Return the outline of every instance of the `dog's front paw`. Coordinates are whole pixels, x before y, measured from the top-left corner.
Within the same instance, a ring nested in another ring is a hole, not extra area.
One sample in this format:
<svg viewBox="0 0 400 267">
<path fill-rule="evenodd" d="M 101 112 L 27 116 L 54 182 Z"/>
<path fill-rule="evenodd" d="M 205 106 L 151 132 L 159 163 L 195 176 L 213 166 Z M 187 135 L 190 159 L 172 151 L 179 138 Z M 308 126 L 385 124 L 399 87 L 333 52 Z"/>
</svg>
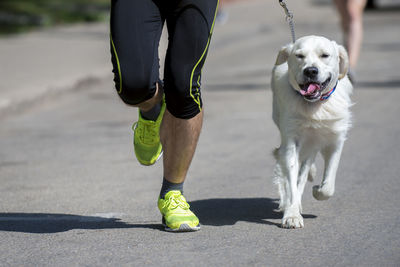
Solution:
<svg viewBox="0 0 400 267">
<path fill-rule="evenodd" d="M 317 186 L 313 186 L 313 195 L 315 199 L 320 200 L 328 200 L 334 193 L 334 189 L 326 185 L 322 186 L 316 185 Z"/>
<path fill-rule="evenodd" d="M 286 209 L 282 220 L 282 228 L 287 228 L 291 229 L 302 228 L 304 227 L 304 223 L 303 218 L 300 213 L 300 211 L 298 207 L 295 208 L 293 207 Z"/>
<path fill-rule="evenodd" d="M 304 223 L 303 218 L 299 213 L 299 215 L 286 217 L 285 215 L 282 220 L 282 228 L 295 229 L 299 228 L 303 228 L 304 227 Z"/>
</svg>

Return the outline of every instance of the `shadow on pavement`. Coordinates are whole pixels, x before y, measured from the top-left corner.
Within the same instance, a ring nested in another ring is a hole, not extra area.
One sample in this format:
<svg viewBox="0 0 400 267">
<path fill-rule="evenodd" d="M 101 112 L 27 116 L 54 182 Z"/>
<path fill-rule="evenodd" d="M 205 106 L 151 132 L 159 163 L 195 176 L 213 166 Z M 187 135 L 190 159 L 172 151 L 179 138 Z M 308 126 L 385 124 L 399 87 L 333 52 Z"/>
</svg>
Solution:
<svg viewBox="0 0 400 267">
<path fill-rule="evenodd" d="M 87 216 L 64 214 L 34 213 L 0 213 L 0 231 L 30 233 L 44 234 L 45 233 L 56 233 L 79 229 L 93 230 L 104 229 L 115 229 L 140 228 L 164 231 L 164 227 L 159 223 L 130 223 L 124 222 L 119 218 L 108 218 L 96 216 Z M 281 227 L 280 221 L 283 215 L 275 210 L 278 208 L 278 200 L 267 198 L 226 198 L 222 199 L 211 199 L 199 200 L 190 202 L 191 208 L 200 219 L 201 224 L 216 226 L 233 225 L 240 221 L 271 225 Z M 304 219 L 313 219 L 318 216 L 307 214 L 303 214 Z M 273 222 L 268 220 L 279 220 L 278 222 Z"/>
<path fill-rule="evenodd" d="M 45 233 L 54 233 L 63 232 L 76 229 L 86 229 L 90 230 L 103 229 L 141 228 L 145 228 L 159 230 L 163 230 L 162 224 L 155 224 L 142 223 L 138 224 L 131 224 L 123 222 L 118 218 L 108 218 L 92 216 L 86 216 L 62 214 L 31 213 L 0 213 L 0 231 L 31 233 L 36 233 L 40 234 Z"/>
<path fill-rule="evenodd" d="M 237 198 L 233 199 L 209 199 L 193 201 L 189 202 L 193 211 L 200 219 L 201 224 L 206 225 L 218 226 L 229 225 L 233 225 L 239 221 L 243 221 L 262 224 L 273 225 L 279 227 L 281 227 L 280 219 L 282 218 L 282 213 L 276 211 L 278 207 L 278 199 L 262 198 Z M 316 215 L 303 214 L 304 219 L 313 219 L 317 217 Z M 269 220 L 279 219 L 279 223 L 269 221 Z"/>
</svg>

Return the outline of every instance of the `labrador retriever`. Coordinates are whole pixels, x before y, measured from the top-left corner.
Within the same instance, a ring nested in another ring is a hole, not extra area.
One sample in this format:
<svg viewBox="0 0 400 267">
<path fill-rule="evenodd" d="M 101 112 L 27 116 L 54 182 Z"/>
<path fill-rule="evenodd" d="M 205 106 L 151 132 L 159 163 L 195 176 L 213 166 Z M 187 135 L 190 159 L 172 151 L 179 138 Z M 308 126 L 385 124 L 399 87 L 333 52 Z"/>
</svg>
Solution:
<svg viewBox="0 0 400 267">
<path fill-rule="evenodd" d="M 350 108 L 352 104 L 350 97 L 353 87 L 347 76 L 348 66 L 348 56 L 344 47 L 323 37 L 317 36 L 307 36 L 299 39 L 293 44 L 286 45 L 280 50 L 273 70 L 271 83 L 273 94 L 273 120 L 279 129 L 281 138 L 281 146 L 273 152 L 277 161 L 274 170 L 274 180 L 278 186 L 280 197 L 279 211 L 283 211 L 282 228 L 304 228 L 301 199 L 307 179 L 312 182 L 316 175 L 315 157 L 320 152 L 325 162 L 325 167 L 321 184 L 313 186 L 313 196 L 318 200 L 326 200 L 334 194 L 336 174 L 343 146 L 347 132 L 351 125 L 351 117 Z"/>
</svg>

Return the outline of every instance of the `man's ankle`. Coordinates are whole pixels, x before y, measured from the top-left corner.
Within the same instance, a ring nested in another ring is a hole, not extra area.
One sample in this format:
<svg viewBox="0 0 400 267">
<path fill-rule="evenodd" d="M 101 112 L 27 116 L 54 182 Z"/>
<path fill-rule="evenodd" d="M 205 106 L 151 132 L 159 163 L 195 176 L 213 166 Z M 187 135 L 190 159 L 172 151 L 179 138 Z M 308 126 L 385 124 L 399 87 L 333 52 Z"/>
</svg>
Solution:
<svg viewBox="0 0 400 267">
<path fill-rule="evenodd" d="M 169 182 L 169 181 L 165 179 L 165 176 L 163 179 L 162 189 L 161 187 L 160 196 L 159 196 L 162 200 L 168 192 L 176 190 L 176 191 L 180 191 L 183 195 L 183 186 L 184 182 L 180 183 L 175 183 Z"/>
<path fill-rule="evenodd" d="M 162 104 L 161 103 L 157 103 L 153 108 L 145 112 L 141 110 L 140 111 L 141 116 L 146 120 L 156 121 L 161 111 Z"/>
</svg>

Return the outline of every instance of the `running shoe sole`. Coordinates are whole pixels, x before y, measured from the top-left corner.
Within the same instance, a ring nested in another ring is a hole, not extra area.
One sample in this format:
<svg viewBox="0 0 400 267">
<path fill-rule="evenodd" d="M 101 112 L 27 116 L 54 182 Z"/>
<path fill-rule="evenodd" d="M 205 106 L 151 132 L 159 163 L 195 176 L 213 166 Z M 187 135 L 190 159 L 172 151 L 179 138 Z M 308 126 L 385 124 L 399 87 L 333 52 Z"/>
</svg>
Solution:
<svg viewBox="0 0 400 267">
<path fill-rule="evenodd" d="M 170 228 L 166 225 L 164 217 L 162 219 L 162 224 L 167 232 L 193 232 L 197 231 L 201 229 L 200 224 L 194 227 L 190 227 L 189 225 L 185 224 L 181 224 L 179 228 L 178 229 L 174 229 Z"/>
</svg>

